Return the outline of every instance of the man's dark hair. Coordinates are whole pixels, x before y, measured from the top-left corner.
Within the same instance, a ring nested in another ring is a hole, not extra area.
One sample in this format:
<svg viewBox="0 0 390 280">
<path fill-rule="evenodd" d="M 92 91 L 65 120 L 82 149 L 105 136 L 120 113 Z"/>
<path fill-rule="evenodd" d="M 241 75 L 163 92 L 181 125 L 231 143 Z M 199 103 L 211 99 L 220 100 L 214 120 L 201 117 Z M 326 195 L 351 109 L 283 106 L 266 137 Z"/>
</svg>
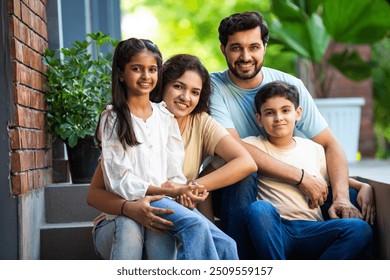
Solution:
<svg viewBox="0 0 390 280">
<path fill-rule="evenodd" d="M 225 47 L 228 41 L 228 37 L 232 35 L 237 32 L 244 31 L 256 28 L 256 27 L 260 27 L 261 33 L 261 38 L 265 47 L 269 39 L 269 30 L 267 24 L 260 13 L 256 12 L 244 12 L 242 13 L 236 13 L 229 16 L 223 19 L 220 23 L 219 30 L 218 28 L 219 33 L 219 37 L 220 43 Z"/>
<path fill-rule="evenodd" d="M 257 113 L 261 115 L 261 108 L 264 103 L 269 99 L 276 97 L 280 97 L 284 98 L 288 100 L 294 104 L 295 110 L 299 105 L 299 94 L 297 88 L 293 85 L 287 83 L 283 81 L 275 81 L 269 83 L 265 85 L 261 88 L 259 90 L 256 94 L 254 100 Z"/>
</svg>

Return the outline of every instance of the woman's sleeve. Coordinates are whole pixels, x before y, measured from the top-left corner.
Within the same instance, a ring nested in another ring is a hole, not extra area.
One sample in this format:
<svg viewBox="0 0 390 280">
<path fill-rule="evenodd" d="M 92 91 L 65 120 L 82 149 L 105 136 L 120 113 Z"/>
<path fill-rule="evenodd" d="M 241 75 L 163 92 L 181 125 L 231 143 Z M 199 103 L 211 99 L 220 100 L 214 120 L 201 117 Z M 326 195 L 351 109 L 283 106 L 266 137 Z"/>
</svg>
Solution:
<svg viewBox="0 0 390 280">
<path fill-rule="evenodd" d="M 131 172 L 135 169 L 129 168 L 131 163 L 129 157 L 126 153 L 126 151 L 120 142 L 115 127 L 115 118 L 112 112 L 106 110 L 102 115 L 98 134 L 101 138 L 102 152 L 102 167 L 106 188 L 110 191 L 119 195 L 125 199 L 130 200 L 136 200 L 144 197 L 148 188 L 150 183 L 143 180 Z M 131 147 L 127 147 L 127 149 L 131 149 Z"/>
</svg>

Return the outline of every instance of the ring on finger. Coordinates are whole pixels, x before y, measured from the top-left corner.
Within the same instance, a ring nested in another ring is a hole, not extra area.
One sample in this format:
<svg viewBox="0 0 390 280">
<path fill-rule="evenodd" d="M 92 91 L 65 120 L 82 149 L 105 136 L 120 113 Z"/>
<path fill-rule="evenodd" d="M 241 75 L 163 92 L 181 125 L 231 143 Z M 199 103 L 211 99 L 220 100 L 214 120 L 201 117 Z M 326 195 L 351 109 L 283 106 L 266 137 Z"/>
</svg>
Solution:
<svg viewBox="0 0 390 280">
<path fill-rule="evenodd" d="M 154 224 L 153 220 L 150 224 L 151 227 L 153 227 L 153 222 Z"/>
</svg>

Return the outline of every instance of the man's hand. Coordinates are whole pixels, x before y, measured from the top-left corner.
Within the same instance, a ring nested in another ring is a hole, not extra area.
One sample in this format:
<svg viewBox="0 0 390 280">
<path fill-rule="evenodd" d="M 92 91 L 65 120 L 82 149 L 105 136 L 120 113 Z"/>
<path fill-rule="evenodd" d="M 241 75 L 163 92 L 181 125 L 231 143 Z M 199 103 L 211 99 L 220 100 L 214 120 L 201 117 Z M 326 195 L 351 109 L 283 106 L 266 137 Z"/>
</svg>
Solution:
<svg viewBox="0 0 390 280">
<path fill-rule="evenodd" d="M 362 211 L 363 219 L 368 223 L 372 225 L 374 224 L 376 212 L 375 203 L 374 193 L 373 189 L 369 184 L 360 182 L 360 189 L 357 196 L 357 201 Z"/>
<path fill-rule="evenodd" d="M 318 178 L 306 172 L 305 171 L 304 176 L 304 177 L 300 185 L 299 186 L 300 190 L 309 198 L 309 207 L 313 209 L 317 208 L 319 206 L 323 205 L 327 198 L 328 192 L 328 186 L 326 181 L 320 178 Z"/>
<path fill-rule="evenodd" d="M 331 206 L 328 211 L 329 215 L 331 219 L 346 218 L 356 218 L 363 219 L 363 217 L 359 210 L 348 200 L 346 199 L 337 199 L 335 200 L 334 200 Z"/>
</svg>

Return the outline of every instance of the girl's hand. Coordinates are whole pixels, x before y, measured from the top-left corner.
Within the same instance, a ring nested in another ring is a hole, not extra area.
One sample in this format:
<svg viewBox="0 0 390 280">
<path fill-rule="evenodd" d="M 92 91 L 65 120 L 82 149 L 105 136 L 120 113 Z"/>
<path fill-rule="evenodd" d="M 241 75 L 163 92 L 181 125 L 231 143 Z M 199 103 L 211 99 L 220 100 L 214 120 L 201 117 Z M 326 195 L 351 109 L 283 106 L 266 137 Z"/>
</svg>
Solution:
<svg viewBox="0 0 390 280">
<path fill-rule="evenodd" d="M 182 195 L 181 195 L 176 198 L 176 202 L 177 202 L 187 208 L 191 210 L 193 210 L 195 208 L 195 204 L 193 203 L 189 197 L 184 194 Z"/>
<path fill-rule="evenodd" d="M 207 190 L 200 193 L 199 194 L 198 190 L 193 191 L 193 195 L 195 195 L 195 199 L 192 199 L 185 194 L 182 195 L 177 197 L 176 200 L 179 203 L 185 207 L 190 208 L 188 209 L 192 210 L 195 208 L 196 204 L 205 201 L 209 194 Z"/>
<path fill-rule="evenodd" d="M 357 196 L 357 201 L 361 209 L 363 217 L 363 219 L 367 222 L 372 225 L 374 222 L 376 213 L 375 202 L 374 193 L 373 189 L 369 184 L 365 183 L 360 183 L 361 186 Z"/>
</svg>

